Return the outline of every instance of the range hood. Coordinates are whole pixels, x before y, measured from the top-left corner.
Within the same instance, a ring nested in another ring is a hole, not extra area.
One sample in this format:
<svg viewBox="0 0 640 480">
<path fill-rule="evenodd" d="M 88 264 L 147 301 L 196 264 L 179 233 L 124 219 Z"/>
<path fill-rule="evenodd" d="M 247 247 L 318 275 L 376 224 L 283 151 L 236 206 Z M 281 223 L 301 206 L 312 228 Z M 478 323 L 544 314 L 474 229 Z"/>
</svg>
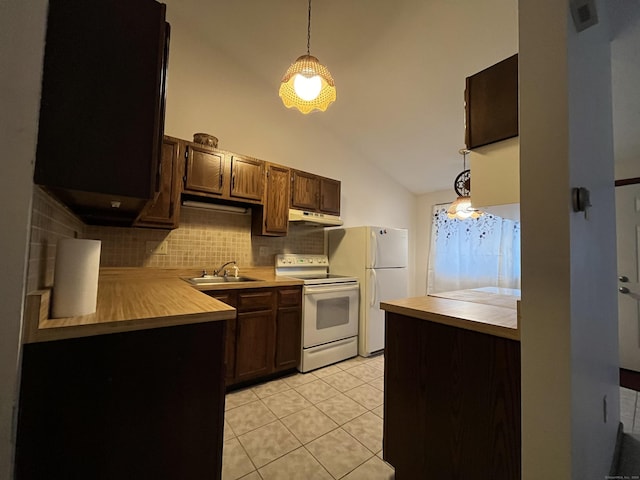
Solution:
<svg viewBox="0 0 640 480">
<path fill-rule="evenodd" d="M 301 223 L 320 227 L 339 226 L 343 225 L 343 222 L 339 216 L 293 209 L 289 209 L 289 221 L 292 222 Z"/>
</svg>

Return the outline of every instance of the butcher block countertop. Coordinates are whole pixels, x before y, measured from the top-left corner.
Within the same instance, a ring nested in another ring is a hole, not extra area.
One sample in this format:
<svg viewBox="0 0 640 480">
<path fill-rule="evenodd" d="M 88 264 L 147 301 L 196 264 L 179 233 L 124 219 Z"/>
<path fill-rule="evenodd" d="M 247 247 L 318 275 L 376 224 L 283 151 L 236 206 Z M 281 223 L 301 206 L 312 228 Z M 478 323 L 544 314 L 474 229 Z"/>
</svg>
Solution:
<svg viewBox="0 0 640 480">
<path fill-rule="evenodd" d="M 219 290 L 296 285 L 303 284 L 300 280 L 283 277 L 275 277 L 273 268 L 241 269 L 241 275 L 256 279 L 256 281 L 231 283 L 219 285 L 193 286 L 183 279 L 197 276 L 202 272 L 190 269 L 126 268 L 101 268 L 98 283 L 97 312 L 88 315 L 55 319 L 49 318 L 51 296 L 51 290 L 38 290 L 27 295 L 23 343 L 30 343 L 171 326 L 230 319 L 236 317 L 234 308 L 202 292 L 206 290 Z"/>
<path fill-rule="evenodd" d="M 519 308 L 520 290 L 500 289 L 492 287 L 481 288 L 438 293 L 426 296 L 381 302 L 381 308 L 385 311 L 465 329 L 519 341 L 520 337 L 519 326 Z"/>
</svg>

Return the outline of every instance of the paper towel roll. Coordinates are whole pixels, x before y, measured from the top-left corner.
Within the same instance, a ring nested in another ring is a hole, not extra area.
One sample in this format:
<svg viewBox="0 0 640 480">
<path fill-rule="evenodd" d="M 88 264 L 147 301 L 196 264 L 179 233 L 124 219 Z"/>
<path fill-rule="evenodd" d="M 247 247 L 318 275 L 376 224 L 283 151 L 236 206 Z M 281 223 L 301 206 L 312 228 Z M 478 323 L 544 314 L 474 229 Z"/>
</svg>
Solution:
<svg viewBox="0 0 640 480">
<path fill-rule="evenodd" d="M 67 238 L 58 241 L 55 265 L 52 307 L 52 318 L 58 318 L 83 315 L 94 313 L 96 310 L 101 240 L 73 239 Z"/>
</svg>

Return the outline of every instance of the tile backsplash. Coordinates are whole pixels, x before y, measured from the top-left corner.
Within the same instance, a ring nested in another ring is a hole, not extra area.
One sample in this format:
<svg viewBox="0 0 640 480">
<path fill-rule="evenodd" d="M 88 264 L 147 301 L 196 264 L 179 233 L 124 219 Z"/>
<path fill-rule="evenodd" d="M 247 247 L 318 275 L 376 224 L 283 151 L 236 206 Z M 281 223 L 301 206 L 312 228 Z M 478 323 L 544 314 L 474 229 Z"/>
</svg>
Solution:
<svg viewBox="0 0 640 480">
<path fill-rule="evenodd" d="M 27 291 L 32 291 L 53 286 L 53 281 L 56 247 L 58 240 L 64 238 L 84 238 L 86 226 L 74 215 L 39 187 L 34 186 L 32 205 L 31 234 L 30 239 L 29 259 L 27 277 Z"/>
<path fill-rule="evenodd" d="M 131 228 L 90 226 L 86 226 L 86 238 L 102 240 L 101 265 L 111 267 L 193 267 L 210 270 L 230 260 L 236 260 L 240 267 L 274 266 L 274 254 L 291 252 L 300 253 L 324 253 L 324 234 L 322 229 L 292 225 L 287 237 L 265 237 L 251 236 L 251 216 L 182 207 L 179 228 L 170 231 L 144 228 Z"/>
<path fill-rule="evenodd" d="M 28 281 L 29 290 L 52 286 L 56 244 L 58 239 L 68 237 L 97 239 L 102 241 L 100 264 L 104 267 L 148 267 L 213 269 L 230 260 L 236 260 L 240 268 L 274 266 L 274 255 L 280 253 L 299 253 L 324 254 L 324 229 L 292 224 L 287 237 L 263 237 L 251 235 L 251 216 L 182 207 L 180 227 L 174 230 L 163 230 L 144 228 L 128 228 L 85 225 L 63 206 L 36 185 L 34 189 L 31 242 Z"/>
</svg>

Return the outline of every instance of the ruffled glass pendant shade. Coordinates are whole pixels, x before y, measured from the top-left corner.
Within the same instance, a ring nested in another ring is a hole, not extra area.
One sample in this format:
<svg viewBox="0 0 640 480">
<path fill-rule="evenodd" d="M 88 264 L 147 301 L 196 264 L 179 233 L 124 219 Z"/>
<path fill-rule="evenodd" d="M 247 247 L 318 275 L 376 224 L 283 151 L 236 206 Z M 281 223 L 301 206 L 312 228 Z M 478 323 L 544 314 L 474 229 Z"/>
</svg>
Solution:
<svg viewBox="0 0 640 480">
<path fill-rule="evenodd" d="M 288 69 L 283 77 L 279 91 L 279 95 L 287 108 L 296 108 L 303 113 L 307 114 L 315 110 L 326 111 L 329 105 L 336 100 L 336 90 L 334 81 L 328 69 L 318 61 L 316 57 L 307 54 L 299 57 Z"/>
</svg>

